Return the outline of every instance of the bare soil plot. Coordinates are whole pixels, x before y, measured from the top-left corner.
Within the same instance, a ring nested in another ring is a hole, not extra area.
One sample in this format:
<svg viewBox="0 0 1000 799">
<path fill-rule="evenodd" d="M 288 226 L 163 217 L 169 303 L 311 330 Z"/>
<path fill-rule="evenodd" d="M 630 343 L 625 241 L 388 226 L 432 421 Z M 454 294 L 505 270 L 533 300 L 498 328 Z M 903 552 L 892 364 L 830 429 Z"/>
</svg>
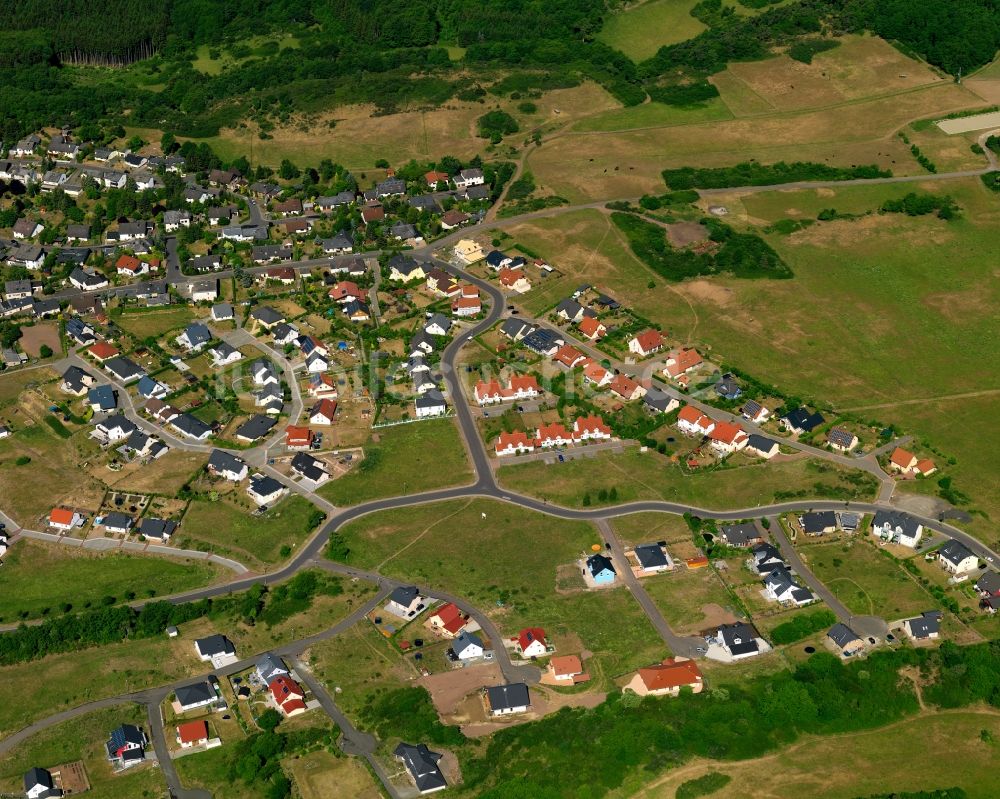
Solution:
<svg viewBox="0 0 1000 799">
<path fill-rule="evenodd" d="M 671 626 L 679 635 L 698 634 L 722 621 L 732 621 L 740 616 L 733 600 L 717 573 L 711 567 L 690 572 L 682 565 L 672 573 L 644 582 L 644 586 Z"/>
<path fill-rule="evenodd" d="M 47 345 L 53 353 L 58 354 L 62 351 L 58 325 L 54 323 L 41 323 L 22 327 L 22 334 L 19 343 L 24 352 L 32 357 L 41 357 L 40 348 Z"/>
<path fill-rule="evenodd" d="M 106 472 L 105 479 L 109 487 L 141 492 L 152 492 L 172 496 L 196 473 L 205 465 L 208 457 L 206 453 L 181 451 L 176 449 L 147 464 L 136 462 L 125 465 L 121 472 Z"/>
<path fill-rule="evenodd" d="M 694 222 L 676 222 L 666 226 L 667 232 L 667 236 L 674 247 L 685 247 L 695 243 L 705 241 L 708 237 L 708 230 L 704 225 Z"/>
<path fill-rule="evenodd" d="M 501 684 L 504 680 L 499 667 L 496 663 L 488 663 L 452 670 L 447 672 L 421 677 L 417 682 L 428 690 L 436 708 L 442 716 L 448 716 L 456 712 L 459 706 L 468 695 L 483 687 Z"/>
</svg>

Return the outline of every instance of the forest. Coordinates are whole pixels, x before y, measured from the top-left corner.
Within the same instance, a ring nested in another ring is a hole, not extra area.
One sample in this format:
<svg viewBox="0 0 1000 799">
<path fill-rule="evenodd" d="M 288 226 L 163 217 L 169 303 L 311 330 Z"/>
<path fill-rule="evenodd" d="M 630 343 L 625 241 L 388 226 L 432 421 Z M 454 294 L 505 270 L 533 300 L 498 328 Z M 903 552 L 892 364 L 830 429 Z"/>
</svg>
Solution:
<svg viewBox="0 0 1000 799">
<path fill-rule="evenodd" d="M 716 0 L 702 0 L 692 12 L 709 27 L 691 40 L 663 48 L 639 65 L 595 38 L 610 11 L 603 0 L 415 0 L 406 4 L 383 0 L 171 0 L 150 4 L 132 0 L 10 0 L 0 5 L 0 140 L 10 142 L 41 126 L 104 121 L 164 129 L 183 136 L 210 136 L 247 118 L 259 123 L 261 134 L 299 112 L 310 113 L 349 103 L 372 103 L 385 114 L 406 106 L 435 107 L 453 99 L 485 101 L 488 96 L 527 95 L 589 79 L 599 82 L 626 106 L 652 100 L 681 105 L 700 102 L 713 94 L 704 79 L 732 61 L 763 58 L 777 46 L 797 45 L 803 60 L 815 50 L 817 32 L 832 35 L 870 30 L 953 74 L 965 74 L 992 59 L 1000 42 L 1000 0 L 802 0 L 766 9 L 756 16 L 736 14 Z M 232 57 L 220 75 L 194 69 L 200 46 Z M 297 46 L 281 49 L 271 36 L 292 36 Z M 767 4 L 749 0 L 742 5 L 758 8 Z"/>
</svg>

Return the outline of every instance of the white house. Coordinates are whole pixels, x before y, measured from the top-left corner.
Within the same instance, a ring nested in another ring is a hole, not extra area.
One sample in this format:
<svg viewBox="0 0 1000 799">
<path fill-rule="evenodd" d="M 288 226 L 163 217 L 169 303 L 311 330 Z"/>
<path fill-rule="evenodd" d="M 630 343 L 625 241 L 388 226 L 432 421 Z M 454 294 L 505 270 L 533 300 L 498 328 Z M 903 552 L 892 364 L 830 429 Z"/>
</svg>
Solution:
<svg viewBox="0 0 1000 799">
<path fill-rule="evenodd" d="M 978 569 L 979 563 L 978 557 L 962 543 L 955 539 L 951 539 L 938 550 L 938 561 L 944 569 L 954 574 L 959 574 L 973 571 Z"/>
<path fill-rule="evenodd" d="M 664 344 L 663 338 L 657 330 L 648 329 L 631 338 L 628 343 L 629 351 L 642 357 L 646 357 L 661 350 Z"/>
<path fill-rule="evenodd" d="M 239 361 L 243 358 L 243 354 L 238 350 L 225 342 L 221 342 L 217 345 L 207 351 L 212 359 L 212 366 L 218 368 L 230 365 Z"/>
<path fill-rule="evenodd" d="M 687 405 L 679 412 L 677 420 L 677 427 L 683 434 L 692 435 L 705 436 L 712 432 L 715 427 L 715 422 L 710 418 L 692 405 Z"/>
<path fill-rule="evenodd" d="M 482 657 L 484 652 L 484 648 L 481 641 L 474 635 L 463 630 L 453 641 L 451 649 L 460 661 L 464 661 L 476 659 Z"/>
<path fill-rule="evenodd" d="M 510 433 L 505 432 L 501 432 L 498 437 L 495 446 L 495 454 L 498 456 L 506 456 L 525 453 L 534 451 L 535 447 L 535 441 L 522 431 L 515 431 Z"/>
<path fill-rule="evenodd" d="M 258 505 L 268 505 L 272 504 L 281 498 L 287 491 L 286 487 L 282 485 L 279 481 L 271 477 L 260 474 L 256 474 L 251 477 L 247 489 L 247 493 L 254 501 Z"/>
<path fill-rule="evenodd" d="M 421 595 L 418 588 L 414 586 L 399 586 L 390 594 L 386 609 L 398 616 L 408 619 L 412 618 L 425 608 L 426 598 Z"/>
<path fill-rule="evenodd" d="M 440 416 L 444 415 L 447 411 L 447 405 L 443 395 L 436 389 L 431 389 L 415 399 L 415 410 L 416 418 L 426 418 Z"/>
<path fill-rule="evenodd" d="M 529 690 L 527 685 L 522 682 L 485 688 L 486 703 L 492 716 L 501 716 L 525 712 L 531 707 Z"/>
<path fill-rule="evenodd" d="M 212 451 L 207 466 L 209 472 L 232 482 L 240 482 L 248 476 L 248 468 L 246 463 L 236 456 L 228 452 L 216 449 Z"/>
<path fill-rule="evenodd" d="M 898 511 L 889 511 L 883 510 L 876 513 L 872 522 L 873 535 L 888 543 L 893 543 L 915 549 L 919 543 L 923 529 L 922 525 L 909 516 Z"/>
</svg>

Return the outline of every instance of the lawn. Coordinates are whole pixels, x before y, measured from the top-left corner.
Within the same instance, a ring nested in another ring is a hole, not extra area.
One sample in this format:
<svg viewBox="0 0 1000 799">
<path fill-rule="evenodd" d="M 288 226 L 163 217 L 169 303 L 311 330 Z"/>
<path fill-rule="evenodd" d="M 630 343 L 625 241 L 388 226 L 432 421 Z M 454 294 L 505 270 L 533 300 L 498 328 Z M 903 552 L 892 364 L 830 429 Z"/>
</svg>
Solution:
<svg viewBox="0 0 1000 799">
<path fill-rule="evenodd" d="M 874 481 L 863 473 L 812 459 L 802 459 L 773 463 L 736 459 L 741 465 L 691 473 L 652 451 L 641 453 L 638 448 L 630 448 L 621 454 L 601 453 L 595 458 L 579 459 L 549 465 L 542 461 L 503 466 L 497 470 L 498 481 L 507 488 L 569 507 L 581 507 L 588 493 L 593 504 L 601 504 L 596 492 L 616 487 L 617 498 L 609 504 L 652 499 L 684 503 L 702 509 L 720 510 L 750 508 L 796 497 L 821 498 L 841 498 L 845 491 L 859 499 L 874 497 Z M 850 482 L 851 477 L 862 481 L 860 489 Z"/>
<path fill-rule="evenodd" d="M 310 524 L 315 508 L 306 498 L 296 494 L 286 497 L 260 517 L 252 515 L 249 507 L 239 507 L 233 502 L 245 502 L 241 493 L 237 499 L 220 499 L 216 501 L 196 500 L 191 503 L 180 527 L 178 545 L 187 548 L 195 548 L 230 556 L 250 566 L 273 564 L 288 556 L 280 554 L 283 547 L 293 548 L 307 539 L 312 530 Z"/>
<path fill-rule="evenodd" d="M 656 54 L 660 47 L 687 40 L 705 30 L 705 25 L 689 14 L 696 0 L 647 0 L 615 14 L 609 14 L 597 38 L 609 46 L 619 50 L 636 62 L 647 59 Z"/>
<path fill-rule="evenodd" d="M 326 799 L 340 795 L 352 797 L 352 799 L 380 799 L 382 793 L 370 773 L 358 758 L 337 756 L 326 751 L 318 751 L 286 761 L 285 765 L 303 799 Z"/>
<path fill-rule="evenodd" d="M 539 185 L 575 203 L 632 197 L 663 190 L 660 173 L 664 168 L 696 165 L 705 167 L 726 166 L 754 158 L 768 164 L 778 161 L 816 161 L 839 165 L 876 163 L 899 174 L 918 174 L 922 171 L 905 144 L 893 134 L 912 120 L 941 112 L 982 106 L 983 100 L 961 86 L 942 81 L 922 88 L 902 88 L 895 94 L 838 101 L 827 106 L 770 112 L 750 117 L 654 126 L 611 133 L 606 131 L 570 132 L 549 138 L 529 153 L 526 163 Z M 743 112 L 737 103 L 734 113 Z"/>
<path fill-rule="evenodd" d="M 20 617 L 37 617 L 49 609 L 57 614 L 64 602 L 79 610 L 101 603 L 102 598 L 110 596 L 122 602 L 133 597 L 144 598 L 154 592 L 158 595 L 166 595 L 211 584 L 221 577 L 221 569 L 203 561 L 179 560 L 150 556 L 131 555 L 120 552 L 98 554 L 73 548 L 47 544 L 26 539 L 17 543 L 4 558 L 4 566 L 0 571 L 0 594 L 7 598 L 0 614 L 0 621 L 12 621 Z"/>
<path fill-rule="evenodd" d="M 854 613 L 861 615 L 874 614 L 891 621 L 914 614 L 935 606 L 934 598 L 891 559 L 881 552 L 877 546 L 866 539 L 839 543 L 809 545 L 800 548 L 800 552 L 819 579 Z"/>
<path fill-rule="evenodd" d="M 626 544 L 637 545 L 654 541 L 665 540 L 669 543 L 690 541 L 692 536 L 687 523 L 679 516 L 667 513 L 644 512 L 631 514 L 614 518 L 611 523 L 614 530 Z"/>
<path fill-rule="evenodd" d="M 158 769 L 151 766 L 138 767 L 122 775 L 114 775 L 106 757 L 104 746 L 110 732 L 122 723 L 133 723 L 149 730 L 144 706 L 128 704 L 121 706 L 94 711 L 37 733 L 0 758 L 0 790 L 8 795 L 23 795 L 23 773 L 35 765 L 48 768 L 82 760 L 91 786 L 90 795 L 104 799 L 134 799 L 145 796 L 158 796 L 162 791 L 162 776 Z"/>
<path fill-rule="evenodd" d="M 131 312 L 124 312 L 114 317 L 115 324 L 141 341 L 147 338 L 160 338 L 170 331 L 177 330 L 185 326 L 195 318 L 195 314 L 192 308 L 186 305 L 179 305 L 160 310 L 142 310 Z"/>
<path fill-rule="evenodd" d="M 81 471 L 80 464 L 88 462 L 100 453 L 99 446 L 81 430 L 68 439 L 61 438 L 48 425 L 40 423 L 27 412 L 23 404 L 17 409 L 15 434 L 0 441 L 0 496 L 4 497 L 4 510 L 22 525 L 37 529 L 53 507 L 60 504 L 96 510 L 104 494 L 104 486 Z M 15 461 L 22 456 L 30 457 L 30 462 L 19 466 Z"/>
<path fill-rule="evenodd" d="M 0 737 L 24 727 L 34 721 L 65 709 L 78 706 L 91 701 L 160 685 L 205 672 L 205 666 L 197 657 L 190 641 L 169 640 L 165 638 L 136 640 L 49 656 L 41 659 L 0 668 Z M 45 690 L 38 690 L 39 679 L 44 679 Z"/>
<path fill-rule="evenodd" d="M 575 132 L 631 130 L 648 127 L 661 127 L 699 123 L 731 118 L 733 115 L 727 105 L 719 97 L 695 106 L 682 107 L 653 102 L 605 112 L 582 120 L 571 128 Z"/>
<path fill-rule="evenodd" d="M 127 466 L 119 473 L 105 472 L 107 481 L 110 487 L 139 492 L 147 492 L 174 497 L 184 484 L 203 470 L 208 458 L 204 452 L 189 452 L 174 449 L 152 462 L 144 465 Z"/>
<path fill-rule="evenodd" d="M 849 799 L 891 792 L 917 792 L 961 786 L 971 799 L 989 799 L 996 795 L 995 777 L 996 743 L 984 742 L 979 734 L 985 730 L 1000 738 L 1000 717 L 994 709 L 986 709 L 928 713 L 880 729 L 835 736 L 809 738 L 782 751 L 756 759 L 729 763 L 721 761 L 697 761 L 668 773 L 635 795 L 633 799 L 673 799 L 679 784 L 713 770 L 733 777 L 728 785 L 712 795 L 713 799 L 796 799 L 803 796 L 821 796 L 825 799 Z M 759 779 L 762 773 L 781 775 L 776 779 Z"/>
<path fill-rule="evenodd" d="M 423 492 L 472 482 L 472 474 L 456 422 L 450 419 L 417 422 L 376 430 L 379 440 L 371 442 L 365 449 L 365 459 L 348 474 L 321 487 L 317 493 L 338 506 L 349 506 L 379 498 Z"/>
<path fill-rule="evenodd" d="M 643 585 L 675 632 L 682 635 L 699 633 L 719 620 L 717 608 L 707 606 L 716 606 L 738 617 L 743 615 L 740 609 L 716 572 L 711 567 L 690 571 L 683 565 L 668 574 L 644 580 Z"/>
<path fill-rule="evenodd" d="M 581 646 L 595 653 L 593 669 L 609 679 L 662 655 L 663 646 L 632 596 L 623 588 L 586 593 L 574 563 L 601 539 L 589 523 L 560 520 L 513 506 L 487 500 L 461 500 L 369 515 L 343 528 L 344 543 L 351 549 L 347 562 L 463 596 L 488 612 L 507 635 L 525 626 L 543 626 L 564 652 L 578 652 Z"/>
</svg>

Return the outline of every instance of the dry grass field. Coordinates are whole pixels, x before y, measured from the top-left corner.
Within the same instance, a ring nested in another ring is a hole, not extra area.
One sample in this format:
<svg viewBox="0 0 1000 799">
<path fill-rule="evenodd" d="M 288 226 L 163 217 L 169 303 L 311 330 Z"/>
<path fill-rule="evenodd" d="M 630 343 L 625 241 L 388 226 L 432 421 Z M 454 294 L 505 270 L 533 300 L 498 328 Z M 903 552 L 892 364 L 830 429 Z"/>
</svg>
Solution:
<svg viewBox="0 0 1000 799">
<path fill-rule="evenodd" d="M 705 25 L 690 14 L 696 0 L 648 0 L 638 3 L 619 13 L 608 16 L 597 38 L 636 61 L 641 61 L 654 55 L 660 47 L 692 38 L 705 29 Z"/>
</svg>

